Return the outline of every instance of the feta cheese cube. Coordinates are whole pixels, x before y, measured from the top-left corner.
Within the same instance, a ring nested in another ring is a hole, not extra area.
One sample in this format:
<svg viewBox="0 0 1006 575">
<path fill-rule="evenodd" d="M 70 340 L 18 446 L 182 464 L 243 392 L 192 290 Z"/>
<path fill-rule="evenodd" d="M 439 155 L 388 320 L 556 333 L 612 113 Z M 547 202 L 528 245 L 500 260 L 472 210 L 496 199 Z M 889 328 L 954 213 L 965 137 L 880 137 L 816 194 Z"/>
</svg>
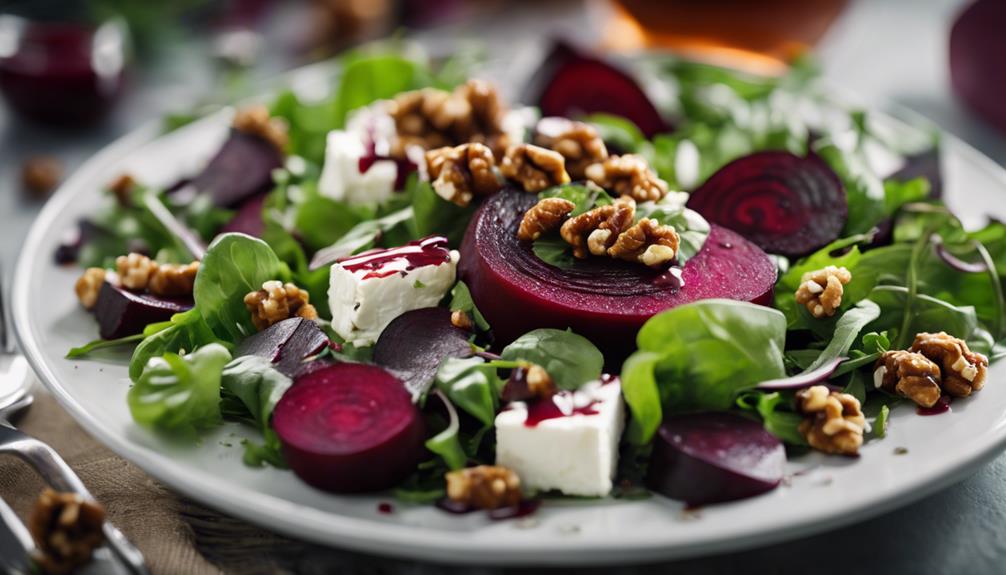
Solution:
<svg viewBox="0 0 1006 575">
<path fill-rule="evenodd" d="M 333 329 L 345 340 L 357 346 L 372 345 L 389 322 L 404 312 L 420 308 L 436 306 L 455 282 L 458 251 L 447 249 L 447 239 L 435 236 L 396 248 L 375 250 L 340 260 L 331 267 L 329 298 Z"/>
<path fill-rule="evenodd" d="M 366 154 L 363 135 L 355 132 L 336 130 L 327 135 L 325 163 L 319 180 L 318 189 L 322 195 L 338 201 L 344 201 L 351 204 L 375 204 L 384 202 L 394 194 L 398 168 L 393 160 L 377 160 L 364 172 L 360 172 L 360 161 Z"/>
<path fill-rule="evenodd" d="M 557 490 L 567 495 L 604 496 L 611 491 L 617 464 L 619 441 L 623 430 L 625 413 L 619 381 L 615 379 L 606 383 L 592 382 L 574 392 L 562 391 L 551 400 L 529 405 L 522 402 L 514 402 L 496 417 L 495 424 L 497 437 L 496 464 L 510 468 L 517 473 L 525 487 L 534 490 Z"/>
</svg>

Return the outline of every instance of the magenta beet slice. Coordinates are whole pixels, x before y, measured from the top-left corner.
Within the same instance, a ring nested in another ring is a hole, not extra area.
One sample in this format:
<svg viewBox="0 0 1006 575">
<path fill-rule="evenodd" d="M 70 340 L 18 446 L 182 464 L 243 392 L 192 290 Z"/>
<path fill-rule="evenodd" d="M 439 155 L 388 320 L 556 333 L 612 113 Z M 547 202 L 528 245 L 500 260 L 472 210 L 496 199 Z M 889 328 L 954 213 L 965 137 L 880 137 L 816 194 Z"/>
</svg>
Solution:
<svg viewBox="0 0 1006 575">
<path fill-rule="evenodd" d="M 276 406 L 273 415 L 273 427 L 281 441 L 283 454 L 291 469 L 305 482 L 320 489 L 340 493 L 376 491 L 392 487 L 409 475 L 424 456 L 425 427 L 421 415 L 401 381 L 380 367 L 353 363 L 340 363 L 313 370 L 297 379 Z"/>
<path fill-rule="evenodd" d="M 260 137 L 231 129 L 230 135 L 216 155 L 211 159 L 202 172 L 191 181 L 191 185 L 199 192 L 210 194 L 215 204 L 222 207 L 232 207 L 257 194 L 267 192 L 272 186 L 272 170 L 283 166 L 283 156 L 273 144 Z"/>
<path fill-rule="evenodd" d="M 574 118 L 596 113 L 604 113 L 623 117 L 631 121 L 648 137 L 664 132 L 670 132 L 671 128 L 636 81 L 625 72 L 602 60 L 582 52 L 565 43 L 560 42 L 555 46 L 533 78 L 526 101 L 538 104 L 543 116 L 557 116 Z"/>
<path fill-rule="evenodd" d="M 847 218 L 846 193 L 837 175 L 827 164 L 815 156 L 801 157 L 785 151 L 761 151 L 732 161 L 716 172 L 690 196 L 688 206 L 703 215 L 708 221 L 734 230 L 768 252 L 793 257 L 805 255 L 838 238 Z"/>
<path fill-rule="evenodd" d="M 267 194 L 263 193 L 245 200 L 238 208 L 232 219 L 219 230 L 220 234 L 233 232 L 242 233 L 255 237 L 262 237 L 264 232 L 265 224 L 262 215 L 263 209 Z"/>
<path fill-rule="evenodd" d="M 395 318 L 382 332 L 373 349 L 373 362 L 389 370 L 403 380 L 407 389 L 416 398 L 427 391 L 432 383 L 440 362 L 446 357 L 466 358 L 474 354 L 469 339 L 471 333 L 456 327 L 451 323 L 451 312 L 445 308 L 433 307 L 409 311 Z"/>
<path fill-rule="evenodd" d="M 759 422 L 727 413 L 698 413 L 668 418 L 660 427 L 654 439 L 653 450 L 646 482 L 649 488 L 668 497 L 693 505 L 709 504 L 751 497 L 774 489 L 782 481 L 786 459 L 784 446 L 777 438 L 765 430 Z"/>
<path fill-rule="evenodd" d="M 258 333 L 243 340 L 235 351 L 234 356 L 255 355 L 269 359 L 278 371 L 290 377 L 295 377 L 303 367 L 305 359 L 316 355 L 325 349 L 329 344 L 329 339 L 314 321 L 298 317 L 281 321 Z"/>
<path fill-rule="evenodd" d="M 103 339 L 113 339 L 141 333 L 148 324 L 169 320 L 174 314 L 186 311 L 192 308 L 193 302 L 191 298 L 163 298 L 146 293 L 134 292 L 105 281 L 101 288 L 93 311 L 100 327 L 99 334 Z"/>
<path fill-rule="evenodd" d="M 686 263 L 680 274 L 683 285 L 679 287 L 657 272 L 638 264 L 597 257 L 577 261 L 570 269 L 560 269 L 545 263 L 533 254 L 530 243 L 517 241 L 516 234 L 522 216 L 536 201 L 536 196 L 507 189 L 487 200 L 475 215 L 467 231 L 461 248 L 460 275 L 470 288 L 474 301 L 493 329 L 497 342 L 504 344 L 533 329 L 547 327 L 572 330 L 590 339 L 604 351 L 609 363 L 632 351 L 637 331 L 647 319 L 660 311 L 702 299 L 723 298 L 766 304 L 771 302 L 777 269 L 763 251 L 734 232 L 714 225 L 704 248 Z"/>
</svg>

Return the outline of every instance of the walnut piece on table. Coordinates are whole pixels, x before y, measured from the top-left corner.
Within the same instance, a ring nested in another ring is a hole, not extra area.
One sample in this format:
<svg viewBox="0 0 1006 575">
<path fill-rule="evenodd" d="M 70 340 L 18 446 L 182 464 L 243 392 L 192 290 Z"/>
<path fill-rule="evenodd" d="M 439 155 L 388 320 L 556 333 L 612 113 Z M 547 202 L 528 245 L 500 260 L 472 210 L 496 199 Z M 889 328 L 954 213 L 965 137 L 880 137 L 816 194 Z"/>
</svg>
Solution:
<svg viewBox="0 0 1006 575">
<path fill-rule="evenodd" d="M 617 196 L 628 195 L 638 202 L 653 201 L 659 201 L 669 192 L 667 183 L 658 177 L 644 157 L 633 154 L 626 154 L 619 156 L 609 156 L 603 161 L 589 165 L 585 170 L 585 174 L 588 179 L 601 187 L 611 191 Z"/>
<path fill-rule="evenodd" d="M 58 159 L 48 156 L 33 156 L 24 161 L 22 165 L 22 184 L 28 191 L 38 197 L 43 197 L 49 194 L 59 183 L 63 175 L 63 167 Z"/>
<path fill-rule="evenodd" d="M 942 395 L 941 383 L 941 371 L 939 366 L 922 354 L 904 350 L 891 350 L 886 352 L 879 358 L 874 371 L 874 385 L 879 389 L 908 398 L 922 407 L 933 407 Z"/>
<path fill-rule="evenodd" d="M 830 317 L 834 315 L 841 304 L 845 286 L 853 279 L 850 271 L 844 267 L 838 267 L 831 265 L 824 268 L 803 274 L 800 285 L 795 294 L 796 302 L 803 306 L 816 318 Z"/>
<path fill-rule="evenodd" d="M 570 183 L 570 177 L 565 168 L 565 161 L 562 155 L 552 150 L 528 144 L 519 144 L 508 147 L 500 167 L 500 172 L 504 177 L 517 183 L 527 192 L 536 193 L 554 186 Z"/>
<path fill-rule="evenodd" d="M 541 119 L 534 137 L 534 144 L 538 146 L 556 151 L 564 157 L 566 170 L 574 180 L 586 179 L 586 170 L 589 165 L 602 162 L 609 156 L 604 142 L 595 127 L 589 124 L 558 117 Z"/>
<path fill-rule="evenodd" d="M 449 499 L 475 509 L 492 509 L 517 506 L 522 498 L 520 479 L 515 472 L 503 466 L 482 465 L 448 472 L 445 476 L 447 484 L 447 495 Z"/>
<path fill-rule="evenodd" d="M 797 428 L 812 448 L 829 454 L 856 455 L 863 442 L 863 435 L 866 422 L 859 401 L 851 395 L 830 390 L 827 386 L 817 385 L 799 391 L 796 395 L 798 409 L 805 417 Z"/>
<path fill-rule="evenodd" d="M 525 213 L 519 226 L 517 236 L 519 240 L 526 241 L 536 240 L 543 234 L 559 228 L 575 207 L 574 203 L 566 199 L 554 197 L 542 199 Z"/>
<path fill-rule="evenodd" d="M 316 309 L 309 302 L 309 296 L 308 292 L 291 283 L 284 284 L 276 279 L 263 283 L 262 289 L 247 294 L 244 298 L 244 302 L 251 315 L 252 321 L 257 330 L 261 331 L 278 322 L 289 318 L 298 317 L 313 320 L 319 318 Z"/>
<path fill-rule="evenodd" d="M 441 198 L 463 207 L 469 205 L 474 196 L 487 196 L 498 192 L 502 187 L 494 171 L 495 161 L 491 150 L 485 145 L 478 143 L 470 143 L 452 147 L 444 147 L 427 151 L 425 155 L 427 164 L 427 170 L 434 190 Z"/>
<path fill-rule="evenodd" d="M 942 374 L 941 387 L 950 395 L 956 397 L 967 397 L 974 391 L 980 390 L 985 384 L 989 362 L 987 357 L 980 353 L 971 351 L 965 341 L 943 332 L 936 333 L 918 333 L 909 351 L 920 353 L 939 366 Z"/>
<path fill-rule="evenodd" d="M 56 574 L 70 573 L 90 562 L 94 549 L 103 544 L 104 538 L 102 528 L 105 518 L 105 511 L 100 505 L 73 493 L 59 492 L 46 488 L 36 501 L 28 520 L 28 528 L 39 551 L 35 558 L 38 565 L 45 573 Z"/>
</svg>

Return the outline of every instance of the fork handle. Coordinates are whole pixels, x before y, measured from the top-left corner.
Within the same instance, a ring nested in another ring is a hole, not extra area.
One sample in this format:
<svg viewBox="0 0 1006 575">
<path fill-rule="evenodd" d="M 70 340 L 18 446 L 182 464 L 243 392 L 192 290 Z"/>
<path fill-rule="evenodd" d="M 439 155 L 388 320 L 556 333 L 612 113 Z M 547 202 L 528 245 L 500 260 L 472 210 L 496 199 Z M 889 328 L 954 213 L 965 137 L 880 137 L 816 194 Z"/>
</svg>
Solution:
<svg viewBox="0 0 1006 575">
<path fill-rule="evenodd" d="M 94 501 L 93 497 L 76 474 L 55 450 L 43 442 L 15 429 L 5 426 L 0 426 L 0 452 L 6 452 L 19 457 L 33 467 L 49 485 L 58 490 L 76 493 L 87 499 Z M 119 530 L 106 520 L 103 525 L 103 532 L 110 549 L 129 569 L 131 573 L 138 575 L 147 575 L 147 570 L 141 552 L 131 544 Z"/>
</svg>

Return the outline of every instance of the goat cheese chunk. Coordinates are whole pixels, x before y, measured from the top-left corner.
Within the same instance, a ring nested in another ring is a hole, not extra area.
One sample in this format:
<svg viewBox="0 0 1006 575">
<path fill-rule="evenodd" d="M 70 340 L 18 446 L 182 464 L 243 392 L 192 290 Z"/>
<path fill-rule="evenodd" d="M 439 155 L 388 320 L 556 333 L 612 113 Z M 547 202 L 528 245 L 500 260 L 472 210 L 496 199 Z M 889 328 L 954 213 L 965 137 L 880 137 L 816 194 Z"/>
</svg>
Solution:
<svg viewBox="0 0 1006 575">
<path fill-rule="evenodd" d="M 513 402 L 495 418 L 497 440 L 496 463 L 517 472 L 523 485 L 532 490 L 557 490 L 567 495 L 588 496 L 603 496 L 610 493 L 617 465 L 619 441 L 623 430 L 625 412 L 619 380 L 590 382 L 575 392 L 562 391 L 550 400 L 539 400 L 535 403 Z"/>
<path fill-rule="evenodd" d="M 420 308 L 436 306 L 455 282 L 459 253 L 454 250 L 448 250 L 446 237 L 432 236 L 397 248 L 373 250 L 343 259 L 332 265 L 328 295 L 332 317 L 332 327 L 344 340 L 356 346 L 372 345 L 390 322 L 404 312 Z"/>
<path fill-rule="evenodd" d="M 376 160 L 361 173 L 361 160 L 367 153 L 363 136 L 358 132 L 352 131 L 334 130 L 327 135 L 325 161 L 318 185 L 319 193 L 336 201 L 344 201 L 351 204 L 377 204 L 386 201 L 394 194 L 398 168 L 393 160 Z"/>
</svg>

